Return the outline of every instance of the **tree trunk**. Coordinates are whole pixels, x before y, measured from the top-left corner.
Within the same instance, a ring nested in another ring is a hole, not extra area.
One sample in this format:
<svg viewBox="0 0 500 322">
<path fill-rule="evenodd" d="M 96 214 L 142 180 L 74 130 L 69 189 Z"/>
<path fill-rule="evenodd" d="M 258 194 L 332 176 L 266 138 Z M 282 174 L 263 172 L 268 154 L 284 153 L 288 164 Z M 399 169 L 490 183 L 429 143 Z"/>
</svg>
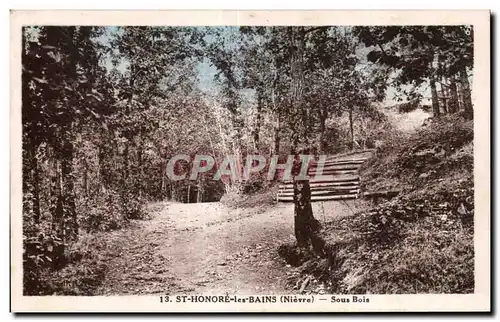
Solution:
<svg viewBox="0 0 500 322">
<path fill-rule="evenodd" d="M 51 176 L 51 191 L 50 210 L 52 217 L 52 230 L 55 235 L 62 240 L 64 240 L 64 228 L 63 221 L 64 217 L 63 210 L 62 183 L 61 177 L 60 162 L 56 154 L 53 166 L 53 172 Z"/>
<path fill-rule="evenodd" d="M 165 172 L 166 172 L 164 163 L 162 162 L 160 162 L 160 175 L 161 179 L 160 196 L 161 200 L 163 200 L 165 198 L 166 194 L 166 189 Z"/>
<path fill-rule="evenodd" d="M 279 154 L 280 146 L 280 116 L 278 112 L 276 119 L 276 121 L 274 127 L 274 154 Z"/>
<path fill-rule="evenodd" d="M 41 212 L 40 209 L 40 188 L 39 190 L 40 182 L 39 169 L 38 164 L 37 149 L 37 145 L 29 145 L 26 147 L 28 156 L 29 164 L 29 171 L 24 172 L 29 175 L 22 180 L 24 180 L 23 185 L 24 183 L 25 187 L 30 189 L 32 194 L 32 201 L 33 223 L 37 225 L 40 223 Z M 28 183 L 31 182 L 31 185 Z"/>
<path fill-rule="evenodd" d="M 177 201 L 176 191 L 174 185 L 174 184 L 171 180 L 170 183 L 170 188 L 171 200 L 173 201 Z"/>
<path fill-rule="evenodd" d="M 446 83 L 445 85 L 444 77 L 441 82 L 441 87 L 440 85 L 441 90 L 441 94 L 443 105 L 443 114 L 447 114 L 448 113 L 447 102 L 447 95 L 445 87 Z"/>
<path fill-rule="evenodd" d="M 37 151 L 40 144 L 37 139 L 35 134 L 37 129 L 35 122 L 30 122 L 27 131 L 23 127 L 23 133 L 27 133 L 25 138 L 23 134 L 22 175 L 23 194 L 30 191 L 32 194 L 32 203 L 33 221 L 34 224 L 39 224 L 40 220 L 40 210 L 39 179 L 40 181 L 37 155 Z M 22 105 L 22 118 L 24 122 L 26 116 L 24 111 L 29 111 L 31 103 L 27 98 L 29 97 L 29 81 L 26 79 L 30 77 L 27 72 L 27 71 L 24 67 L 22 70 L 22 98 L 23 96 Z M 26 37 L 22 36 L 22 63 L 26 65 L 28 58 L 26 48 Z M 23 27 L 23 36 L 25 31 Z"/>
<path fill-rule="evenodd" d="M 64 235 L 65 235 L 67 241 L 72 241 L 76 239 L 78 235 L 78 227 L 77 216 L 75 208 L 74 182 L 73 171 L 73 152 L 74 148 L 71 138 L 65 138 L 63 145 L 61 165 L 62 182 L 63 188 L 62 192 L 63 198 L 63 211 L 65 231 Z M 71 125 L 68 125 L 68 131 L 71 132 Z"/>
<path fill-rule="evenodd" d="M 124 163 L 122 182 L 122 188 L 125 188 L 125 184 L 127 183 L 129 175 L 129 145 L 130 143 L 127 139 L 127 142 L 125 142 L 125 146 L 123 154 L 123 165 Z"/>
<path fill-rule="evenodd" d="M 84 170 L 83 177 L 83 188 L 85 197 L 87 197 L 89 192 L 88 179 L 88 164 L 84 156 L 82 163 L 83 161 L 83 172 Z"/>
<path fill-rule="evenodd" d="M 320 124 L 319 143 L 319 147 L 318 152 L 319 154 L 323 153 L 326 149 L 327 145 L 325 141 L 326 121 L 327 117 L 327 112 L 325 108 L 324 110 L 320 110 L 319 117 Z"/>
<path fill-rule="evenodd" d="M 464 105 L 465 105 L 464 102 L 463 91 L 462 86 L 460 82 L 460 79 L 458 78 L 456 83 L 458 95 L 458 112 L 465 110 Z"/>
<path fill-rule="evenodd" d="M 439 117 L 440 115 L 440 108 L 438 95 L 436 85 L 436 76 L 438 69 L 438 65 L 439 63 L 438 58 L 435 52 L 433 53 L 432 54 L 433 58 L 431 62 L 429 67 L 430 69 L 430 80 L 431 92 L 432 100 L 433 116 L 435 117 Z"/>
<path fill-rule="evenodd" d="M 448 113 L 447 103 L 446 86 L 445 77 L 441 75 L 440 84 L 440 91 L 442 103 L 442 111 L 443 115 Z M 437 62 L 438 70 L 443 71 L 445 68 L 445 63 L 442 59 L 442 58 L 437 57 Z"/>
<path fill-rule="evenodd" d="M 37 154 L 36 156 L 37 147 L 31 143 L 27 142 L 23 142 L 23 148 L 25 155 L 23 155 L 23 167 L 22 171 L 23 177 L 23 195 L 26 195 L 27 193 L 31 193 L 32 197 L 31 201 L 32 205 L 31 209 L 23 209 L 27 212 L 31 211 L 33 214 L 33 224 L 39 224 L 40 220 L 40 198 L 39 179 L 40 181 Z"/>
<path fill-rule="evenodd" d="M 432 103 L 433 113 L 434 117 L 439 117 L 440 115 L 440 107 L 439 105 L 437 92 L 436 85 L 435 81 L 433 77 L 431 77 L 430 82 L 432 99 Z"/>
<path fill-rule="evenodd" d="M 187 203 L 190 203 L 190 190 L 191 186 L 188 182 L 187 195 Z"/>
<path fill-rule="evenodd" d="M 254 137 L 254 143 L 256 147 L 257 149 L 259 145 L 260 133 L 261 122 L 262 104 L 263 99 L 262 98 L 262 94 L 258 90 L 257 97 L 257 109 L 256 122 L 253 135 Z"/>
<path fill-rule="evenodd" d="M 199 203 L 202 202 L 202 194 L 203 196 L 202 185 L 201 180 L 198 180 L 197 191 L 197 201 L 195 202 Z"/>
<path fill-rule="evenodd" d="M 123 154 L 124 167 L 123 172 L 123 184 L 127 183 L 129 175 L 129 145 L 134 137 L 127 131 L 124 137 L 128 140 L 125 142 L 125 146 Z M 125 114 L 127 117 L 130 113 L 131 107 L 133 100 L 134 95 L 135 77 L 135 69 L 133 63 L 130 67 L 129 92 L 128 102 L 125 107 Z"/>
<path fill-rule="evenodd" d="M 143 180 L 145 180 L 144 172 L 143 157 L 143 132 L 141 128 L 139 135 L 139 143 L 137 147 L 138 169 L 139 178 L 138 179 L 136 184 L 140 198 L 142 196 L 144 192 L 144 187 Z M 136 177 L 137 179 L 137 174 Z"/>
<path fill-rule="evenodd" d="M 462 90 L 462 94 L 464 106 L 464 110 L 467 118 L 472 120 L 473 116 L 473 108 L 471 99 L 471 95 L 470 86 L 466 69 L 465 65 L 460 71 L 460 81 Z"/>
<path fill-rule="evenodd" d="M 271 89 L 271 99 L 276 118 L 276 120 L 274 126 L 274 154 L 279 154 L 280 140 L 280 106 L 276 101 L 276 87 L 278 83 L 279 77 L 278 68 L 278 64 L 276 60 L 274 62 L 274 69 L 275 67 L 273 81 Z"/>
<path fill-rule="evenodd" d="M 309 239 L 313 232 L 313 228 L 311 224 L 314 220 L 313 215 L 311 201 L 310 199 L 311 195 L 309 181 L 307 180 L 294 180 L 294 211 L 295 215 L 294 220 L 294 226 L 296 240 L 299 247 L 307 247 L 309 244 Z"/>
<path fill-rule="evenodd" d="M 451 96 L 450 105 L 450 112 L 453 113 L 457 113 L 459 109 L 459 100 L 458 95 L 456 82 L 454 77 L 453 77 L 450 82 L 450 92 Z"/>
<path fill-rule="evenodd" d="M 302 132 L 307 145 L 307 130 L 308 122 L 304 117 L 308 114 L 304 112 L 305 107 L 303 103 L 304 71 L 304 62 L 305 32 L 304 27 L 289 27 L 292 48 L 291 63 L 291 73 L 292 77 L 291 88 L 291 95 L 294 118 L 297 119 L 302 115 L 302 121 L 301 128 L 293 127 L 294 135 L 292 141 L 292 154 L 296 156 L 292 173 L 293 175 L 293 180 L 294 222 L 294 228 L 297 244 L 301 248 L 307 248 L 310 241 L 315 250 L 319 251 L 317 242 L 316 232 L 319 228 L 319 222 L 314 218 L 311 203 L 311 192 L 308 180 L 298 180 L 296 176 L 300 173 L 301 161 L 297 154 L 304 153 L 309 153 L 309 149 L 298 149 L 298 143 L 299 137 L 298 133 Z"/>
<path fill-rule="evenodd" d="M 34 157 L 33 164 L 33 206 L 34 220 L 34 224 L 39 224 L 40 222 L 41 213 L 40 208 L 40 188 L 39 190 L 40 182 L 40 177 L 39 173 L 38 160 L 36 156 Z"/>
<path fill-rule="evenodd" d="M 363 117 L 361 117 L 360 120 L 360 135 L 362 144 L 361 148 L 364 150 L 365 149 L 367 149 L 366 142 L 367 142 L 366 125 L 365 121 Z"/>
<path fill-rule="evenodd" d="M 310 245 L 316 253 L 321 256 L 325 256 L 324 247 L 325 242 L 319 237 L 317 233 L 321 227 L 319 221 L 314 218 L 311 201 L 311 193 L 309 180 L 298 180 L 297 177 L 302 166 L 300 159 L 296 153 L 293 171 L 293 183 L 294 219 L 294 231 L 298 247 L 301 249 L 308 249 Z M 309 151 L 301 151 L 307 153 Z"/>
<path fill-rule="evenodd" d="M 115 156 L 118 154 L 118 149 L 117 140 L 115 140 L 114 135 L 112 131 L 108 132 L 104 132 L 100 139 L 101 143 L 98 147 L 99 171 L 99 180 L 105 188 L 111 186 L 113 182 L 113 171 L 111 171 L 111 165 Z M 113 142 L 110 146 L 109 142 Z"/>
<path fill-rule="evenodd" d="M 351 150 L 353 150 L 355 145 L 354 136 L 354 132 L 353 115 L 353 109 L 351 106 L 348 111 L 349 115 L 349 119 L 350 135 L 350 146 Z"/>
</svg>

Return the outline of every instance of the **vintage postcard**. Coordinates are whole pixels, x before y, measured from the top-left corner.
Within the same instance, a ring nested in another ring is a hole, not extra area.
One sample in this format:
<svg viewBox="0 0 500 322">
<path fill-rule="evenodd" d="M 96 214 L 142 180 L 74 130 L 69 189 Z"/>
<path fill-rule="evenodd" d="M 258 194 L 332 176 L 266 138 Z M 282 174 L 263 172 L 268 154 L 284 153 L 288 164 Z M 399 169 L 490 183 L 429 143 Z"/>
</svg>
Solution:
<svg viewBox="0 0 500 322">
<path fill-rule="evenodd" d="M 490 312 L 490 11 L 477 11 L 11 11 L 11 311 L 18 312 L 432 312 L 445 311 Z"/>
</svg>

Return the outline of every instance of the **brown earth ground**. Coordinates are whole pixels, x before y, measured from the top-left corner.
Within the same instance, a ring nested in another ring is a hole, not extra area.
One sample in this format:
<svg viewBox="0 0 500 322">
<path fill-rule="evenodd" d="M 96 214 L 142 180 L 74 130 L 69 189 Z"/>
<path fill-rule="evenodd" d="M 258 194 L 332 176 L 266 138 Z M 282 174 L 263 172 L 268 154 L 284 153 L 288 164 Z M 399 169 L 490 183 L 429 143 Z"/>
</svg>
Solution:
<svg viewBox="0 0 500 322">
<path fill-rule="evenodd" d="M 231 208 L 220 203 L 207 203 L 189 204 L 162 202 L 149 205 L 150 220 L 134 221 L 128 228 L 106 234 L 106 255 L 107 268 L 105 281 L 97 293 L 104 295 L 137 294 L 171 294 L 175 293 L 218 294 L 275 294 L 294 291 L 287 282 L 290 276 L 290 269 L 285 269 L 286 264 L 277 254 L 278 245 L 293 242 L 293 204 L 280 203 L 275 205 L 249 208 Z M 360 200 L 349 201 L 335 201 L 313 204 L 315 216 L 320 222 L 326 222 L 335 217 L 351 215 L 367 205 Z"/>
</svg>

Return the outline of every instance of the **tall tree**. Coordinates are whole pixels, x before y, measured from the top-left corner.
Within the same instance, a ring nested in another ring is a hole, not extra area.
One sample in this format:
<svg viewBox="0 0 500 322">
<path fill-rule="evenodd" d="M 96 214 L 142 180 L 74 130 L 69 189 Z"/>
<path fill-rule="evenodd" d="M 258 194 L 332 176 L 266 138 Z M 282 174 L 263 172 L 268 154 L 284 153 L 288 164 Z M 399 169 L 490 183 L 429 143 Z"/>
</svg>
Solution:
<svg viewBox="0 0 500 322">
<path fill-rule="evenodd" d="M 465 100 L 465 106 L 467 117 L 472 117 L 472 104 L 470 98 L 470 88 L 468 80 L 468 70 L 472 65 L 473 50 L 472 29 L 467 26 L 390 26 L 386 27 L 372 26 L 370 27 L 355 27 L 355 32 L 361 41 L 371 50 L 367 56 L 369 61 L 390 67 L 394 72 L 393 85 L 400 89 L 404 85 L 411 85 L 412 89 L 409 94 L 410 99 L 419 98 L 423 95 L 417 91 L 420 86 L 428 82 L 431 88 L 431 96 L 434 115 L 439 117 L 440 113 L 436 83 L 442 77 L 450 78 L 459 74 Z M 439 60 L 441 66 L 437 65 Z"/>
<path fill-rule="evenodd" d="M 306 35 L 313 30 L 302 27 L 288 27 L 288 32 L 290 44 L 290 73 L 291 77 L 290 90 L 290 119 L 292 131 L 292 143 L 291 154 L 295 156 L 295 160 L 292 173 L 293 177 L 294 224 L 297 243 L 300 248 L 304 248 L 311 245 L 317 253 L 323 253 L 323 246 L 317 234 L 318 229 L 320 228 L 319 221 L 314 218 L 311 203 L 311 193 L 309 180 L 299 179 L 299 172 L 302 165 L 302 160 L 299 154 L 309 154 L 313 151 L 310 147 L 308 128 L 310 113 L 306 107 L 304 100 L 305 84 L 305 55 Z"/>
<path fill-rule="evenodd" d="M 54 156 L 53 169 L 53 198 L 51 202 L 52 225 L 56 235 L 65 241 L 74 240 L 78 233 L 78 223 L 75 205 L 74 168 L 74 153 L 75 129 L 81 122 L 95 119 L 97 104 L 102 98 L 102 94 L 94 89 L 97 84 L 98 60 L 94 44 L 91 40 L 98 28 L 84 27 L 43 27 L 38 29 L 36 39 L 28 43 L 23 59 L 25 83 L 23 97 L 23 113 L 28 113 L 23 120 L 26 151 L 31 155 L 34 187 L 35 199 L 39 199 L 38 183 L 39 179 L 36 151 L 41 144 L 46 144 Z M 37 200 L 35 208 L 36 217 L 35 221 L 39 221 L 39 200 Z"/>
</svg>

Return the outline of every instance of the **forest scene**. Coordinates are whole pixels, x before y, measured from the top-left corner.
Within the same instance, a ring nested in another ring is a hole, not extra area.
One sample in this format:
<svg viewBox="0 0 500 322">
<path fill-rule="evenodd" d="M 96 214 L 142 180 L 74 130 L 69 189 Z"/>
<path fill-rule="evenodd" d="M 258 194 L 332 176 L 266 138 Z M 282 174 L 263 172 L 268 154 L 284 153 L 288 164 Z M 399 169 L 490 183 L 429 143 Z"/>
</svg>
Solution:
<svg viewBox="0 0 500 322">
<path fill-rule="evenodd" d="M 25 26 L 22 41 L 22 83 L 23 295 L 224 294 L 401 294 L 474 292 L 474 107 L 472 98 L 474 45 L 472 26 L 263 26 L 187 27 L 157 26 Z M 226 166 L 225 159 L 233 157 L 240 172 L 250 154 L 285 163 L 290 155 L 295 157 L 290 182 L 267 176 L 268 164 L 261 172 L 237 181 L 227 175 L 216 181 L 213 174 Z M 187 154 L 190 162 L 177 162 L 175 172 L 190 173 L 200 154 L 214 159 L 214 169 L 173 181 L 167 170 L 170 159 Z M 307 171 L 318 171 L 318 156 L 326 154 L 325 171 L 337 178 L 326 182 L 299 178 L 300 156 L 306 154 L 316 159 Z"/>
</svg>

